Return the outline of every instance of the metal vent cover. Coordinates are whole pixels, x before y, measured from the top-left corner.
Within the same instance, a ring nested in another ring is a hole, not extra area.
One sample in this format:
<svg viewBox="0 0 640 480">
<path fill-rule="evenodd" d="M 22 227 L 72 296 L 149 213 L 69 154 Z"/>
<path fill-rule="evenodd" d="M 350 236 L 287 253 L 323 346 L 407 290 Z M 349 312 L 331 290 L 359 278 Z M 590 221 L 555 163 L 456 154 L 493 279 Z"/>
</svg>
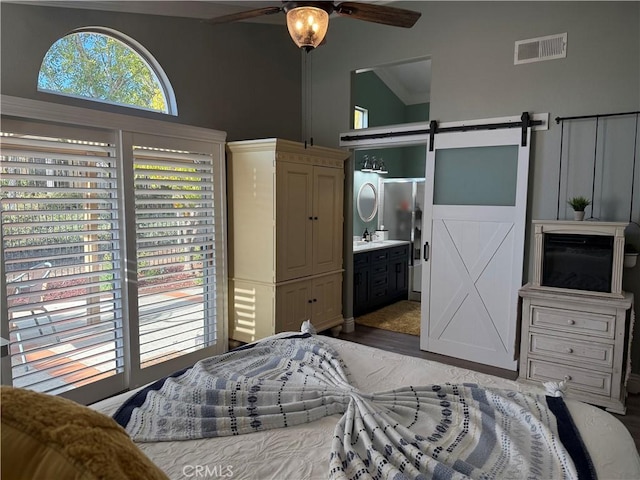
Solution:
<svg viewBox="0 0 640 480">
<path fill-rule="evenodd" d="M 567 33 L 558 34 L 530 39 L 515 41 L 514 65 L 556 59 L 566 57 L 567 43 Z"/>
</svg>

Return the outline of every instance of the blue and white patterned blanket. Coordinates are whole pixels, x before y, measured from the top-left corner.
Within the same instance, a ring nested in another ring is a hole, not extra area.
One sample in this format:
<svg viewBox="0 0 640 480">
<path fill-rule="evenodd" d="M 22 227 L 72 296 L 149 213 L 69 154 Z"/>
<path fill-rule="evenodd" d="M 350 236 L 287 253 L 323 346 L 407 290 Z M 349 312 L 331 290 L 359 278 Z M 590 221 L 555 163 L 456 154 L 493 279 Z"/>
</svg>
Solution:
<svg viewBox="0 0 640 480">
<path fill-rule="evenodd" d="M 328 466 L 330 479 L 416 479 L 499 478 L 582 479 L 595 478 L 594 469 L 562 399 L 495 389 L 485 389 L 472 384 L 413 386 L 377 393 L 360 392 L 350 380 L 348 370 L 336 351 L 319 337 L 308 334 L 294 334 L 282 337 L 273 337 L 228 353 L 200 361 L 190 368 L 159 381 L 132 396 L 113 416 L 136 441 L 166 441 L 235 435 L 308 423 L 328 415 L 342 414 L 336 427 Z"/>
</svg>

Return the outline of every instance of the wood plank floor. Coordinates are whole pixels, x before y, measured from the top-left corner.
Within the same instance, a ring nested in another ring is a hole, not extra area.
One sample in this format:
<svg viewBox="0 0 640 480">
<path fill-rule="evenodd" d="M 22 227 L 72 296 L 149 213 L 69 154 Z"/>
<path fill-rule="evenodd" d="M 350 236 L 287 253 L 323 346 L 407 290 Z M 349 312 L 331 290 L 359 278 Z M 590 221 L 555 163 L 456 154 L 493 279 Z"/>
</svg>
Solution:
<svg viewBox="0 0 640 480">
<path fill-rule="evenodd" d="M 369 346 L 410 356 L 422 358 L 477 371 L 513 380 L 517 378 L 517 373 L 512 371 L 427 352 L 421 351 L 419 347 L 419 337 L 360 325 L 356 325 L 356 330 L 352 333 L 340 333 L 338 338 Z M 630 395 L 627 399 L 627 415 L 612 414 L 624 424 L 633 437 L 639 452 L 640 452 L 640 395 Z"/>
</svg>

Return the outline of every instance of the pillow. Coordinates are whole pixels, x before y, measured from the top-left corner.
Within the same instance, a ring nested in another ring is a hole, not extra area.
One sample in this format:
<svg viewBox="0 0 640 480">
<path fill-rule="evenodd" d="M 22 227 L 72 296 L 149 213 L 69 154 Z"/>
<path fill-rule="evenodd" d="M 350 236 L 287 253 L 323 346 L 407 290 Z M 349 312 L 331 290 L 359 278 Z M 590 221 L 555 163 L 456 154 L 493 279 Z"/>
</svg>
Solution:
<svg viewBox="0 0 640 480">
<path fill-rule="evenodd" d="M 167 476 L 142 453 L 129 437 L 125 430 L 110 417 L 69 400 L 59 397 L 2 385 L 0 392 L 1 424 L 1 476 L 3 480 L 31 479 L 124 480 L 168 480 Z"/>
</svg>

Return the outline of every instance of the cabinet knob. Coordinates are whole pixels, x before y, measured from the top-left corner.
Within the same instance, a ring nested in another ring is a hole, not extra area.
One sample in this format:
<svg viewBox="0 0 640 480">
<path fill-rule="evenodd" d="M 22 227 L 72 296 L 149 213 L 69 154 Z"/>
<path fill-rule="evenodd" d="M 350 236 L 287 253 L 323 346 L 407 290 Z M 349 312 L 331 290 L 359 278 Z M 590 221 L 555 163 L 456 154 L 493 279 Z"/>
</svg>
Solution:
<svg viewBox="0 0 640 480">
<path fill-rule="evenodd" d="M 312 303 L 313 301 L 314 300 L 310 299 L 309 298 L 308 303 Z"/>
<path fill-rule="evenodd" d="M 571 319 L 570 319 L 567 321 L 568 325 L 573 325 L 575 324 L 575 320 Z"/>
<path fill-rule="evenodd" d="M 569 375 L 565 375 L 564 378 L 565 382 L 566 380 L 567 382 L 572 380 L 572 377 Z"/>
<path fill-rule="evenodd" d="M 318 217 L 316 216 L 314 216 L 314 220 L 318 220 Z"/>
<path fill-rule="evenodd" d="M 314 297 L 313 302 L 317 302 L 317 298 L 316 300 Z"/>
<path fill-rule="evenodd" d="M 575 351 L 571 348 L 566 348 L 566 353 L 571 354 Z"/>
<path fill-rule="evenodd" d="M 313 220 L 313 217 L 311 216 L 308 217 L 309 220 Z"/>
</svg>

